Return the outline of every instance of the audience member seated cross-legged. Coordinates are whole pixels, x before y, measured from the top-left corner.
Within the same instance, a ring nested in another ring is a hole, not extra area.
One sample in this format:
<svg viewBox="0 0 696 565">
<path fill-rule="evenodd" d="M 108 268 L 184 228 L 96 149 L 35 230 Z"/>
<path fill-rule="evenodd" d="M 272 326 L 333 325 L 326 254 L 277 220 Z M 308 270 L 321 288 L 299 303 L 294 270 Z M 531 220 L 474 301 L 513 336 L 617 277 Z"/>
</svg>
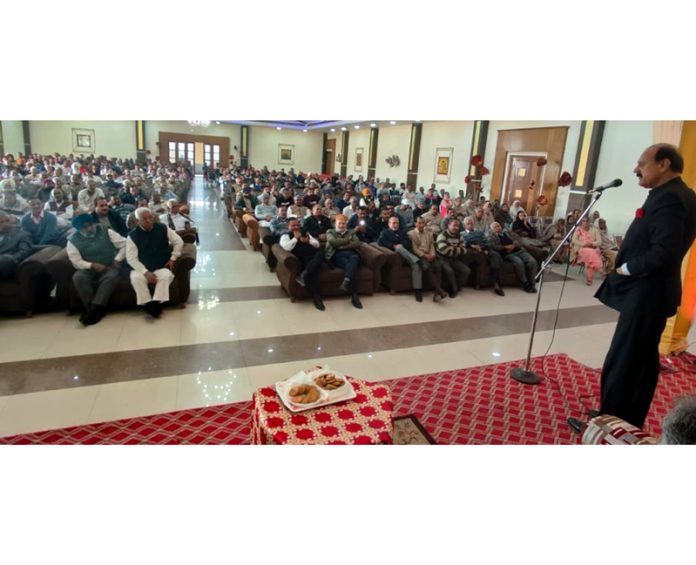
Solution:
<svg viewBox="0 0 696 565">
<path fill-rule="evenodd" d="M 20 224 L 22 229 L 27 232 L 30 236 L 34 245 L 54 245 L 65 246 L 66 240 L 65 230 L 60 228 L 58 225 L 57 217 L 52 213 L 44 210 L 44 205 L 37 196 L 29 200 L 30 211 L 22 217 Z"/>
<path fill-rule="evenodd" d="M 259 227 L 270 227 L 270 222 L 277 214 L 277 207 L 271 203 L 271 194 L 263 191 L 260 196 L 261 202 L 255 208 L 253 214 L 245 214 L 242 219 L 246 226 L 246 233 L 250 244 L 253 250 L 261 250 L 259 231 Z"/>
<path fill-rule="evenodd" d="M 406 230 L 401 228 L 399 218 L 395 216 L 391 216 L 388 222 L 388 229 L 382 231 L 378 239 L 378 245 L 391 250 L 398 254 L 402 259 L 411 269 L 412 285 L 415 292 L 415 297 L 418 302 L 422 302 L 423 270 L 420 259 L 412 251 L 412 244 Z"/>
<path fill-rule="evenodd" d="M 10 280 L 14 277 L 17 266 L 25 259 L 34 253 L 31 239 L 28 233 L 19 228 L 15 219 L 9 214 L 0 210 L 0 281 L 6 281 Z"/>
<path fill-rule="evenodd" d="M 602 257 L 600 252 L 601 242 L 601 236 L 599 230 L 593 226 L 591 226 L 588 218 L 584 217 L 572 236 L 571 263 L 584 265 L 586 273 L 586 285 L 592 285 L 595 271 L 601 272 L 603 268 Z"/>
<path fill-rule="evenodd" d="M 293 253 L 299 259 L 302 269 L 296 280 L 298 284 L 309 289 L 312 295 L 315 307 L 320 310 L 326 310 L 321 297 L 319 277 L 321 267 L 324 261 L 324 253 L 320 248 L 320 242 L 300 227 L 300 222 L 296 217 L 288 220 L 288 230 L 280 238 L 280 244 L 282 248 Z"/>
<path fill-rule="evenodd" d="M 181 209 L 183 205 L 176 199 L 169 199 L 167 203 L 169 211 L 160 216 L 160 222 L 166 225 L 180 236 L 185 243 L 199 243 L 198 231 L 195 223 L 188 215 L 183 213 Z"/>
<path fill-rule="evenodd" d="M 560 217 L 556 222 L 548 226 L 540 238 L 542 242 L 550 246 L 550 251 L 555 250 L 566 235 L 566 220 Z M 553 261 L 557 263 L 564 263 L 568 257 L 570 246 L 567 241 L 554 257 Z"/>
<path fill-rule="evenodd" d="M 464 262 L 468 265 L 475 264 L 476 274 L 476 288 L 480 288 L 480 282 L 482 273 L 485 266 L 489 267 L 493 284 L 493 288 L 495 293 L 500 296 L 504 296 L 500 280 L 500 271 L 502 267 L 502 258 L 498 252 L 491 249 L 486 234 L 482 231 L 475 229 L 475 223 L 474 216 L 467 216 L 464 220 L 464 230 L 462 230 L 461 236 L 466 245 L 468 252 L 463 257 Z"/>
<path fill-rule="evenodd" d="M 539 239 L 535 228 L 530 224 L 528 216 L 524 210 L 520 210 L 517 214 L 512 226 L 512 230 L 516 235 L 519 245 L 523 248 L 540 264 L 545 260 L 548 255 L 548 244 L 546 244 Z"/>
<path fill-rule="evenodd" d="M 137 299 L 137 305 L 144 306 L 149 315 L 156 318 L 160 316 L 162 311 L 161 304 L 169 300 L 169 286 L 175 277 L 172 270 L 183 249 L 183 241 L 176 232 L 164 224 L 156 222 L 152 213 L 146 206 L 135 210 L 138 226 L 130 233 L 126 243 L 126 258 L 132 269 L 130 277 Z M 149 290 L 149 285 L 155 285 L 154 294 Z"/>
<path fill-rule="evenodd" d="M 246 237 L 246 225 L 243 220 L 244 215 L 253 215 L 255 209 L 259 202 L 258 201 L 255 195 L 252 194 L 249 186 L 245 182 L 241 192 L 239 195 L 234 207 L 235 219 L 235 224 L 241 237 Z"/>
<path fill-rule="evenodd" d="M 76 270 L 72 278 L 74 286 L 84 307 L 80 322 L 85 326 L 98 323 L 106 313 L 109 300 L 119 282 L 121 265 L 126 253 L 126 239 L 114 230 L 95 219 L 91 214 L 83 213 L 73 217 L 72 224 L 76 231 L 69 239 L 67 246 L 68 257 Z"/>
<path fill-rule="evenodd" d="M 434 289 L 433 298 L 433 302 L 439 302 L 448 295 L 439 284 L 442 276 L 442 260 L 437 257 L 435 246 L 435 238 L 432 232 L 425 229 L 425 220 L 421 217 L 417 217 L 415 223 L 415 228 L 408 233 L 412 246 L 412 252 L 419 258 L 424 277 Z"/>
<path fill-rule="evenodd" d="M 452 219 L 449 223 L 447 229 L 438 235 L 436 241 L 437 252 L 442 261 L 443 274 L 449 286 L 449 295 L 452 299 L 457 296 L 459 289 L 465 285 L 470 275 L 471 271 L 462 258 L 467 252 L 466 246 L 460 235 L 460 222 L 456 219 Z"/>
<path fill-rule="evenodd" d="M 346 217 L 341 214 L 336 217 L 336 229 L 330 229 L 326 234 L 326 241 L 325 258 L 330 265 L 344 270 L 344 278 L 341 284 L 340 289 L 351 294 L 351 302 L 355 308 L 362 308 L 362 304 L 358 296 L 356 276 L 360 258 L 358 248 L 363 244 L 353 230 L 348 230 Z"/>
<path fill-rule="evenodd" d="M 533 293 L 537 292 L 535 282 L 535 277 L 538 270 L 538 265 L 535 259 L 519 245 L 515 241 L 508 231 L 503 229 L 499 222 L 493 222 L 491 225 L 491 232 L 489 236 L 489 242 L 490 248 L 500 254 L 504 261 L 512 263 L 516 271 L 519 280 L 523 289 L 527 292 Z"/>
</svg>

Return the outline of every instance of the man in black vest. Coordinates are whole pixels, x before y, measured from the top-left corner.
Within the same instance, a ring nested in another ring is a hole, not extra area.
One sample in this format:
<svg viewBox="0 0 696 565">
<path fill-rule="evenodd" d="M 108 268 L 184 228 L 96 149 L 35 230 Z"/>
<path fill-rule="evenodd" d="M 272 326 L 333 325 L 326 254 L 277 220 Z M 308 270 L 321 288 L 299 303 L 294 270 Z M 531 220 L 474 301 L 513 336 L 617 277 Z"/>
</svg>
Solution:
<svg viewBox="0 0 696 565">
<path fill-rule="evenodd" d="M 122 262 L 125 256 L 126 241 L 123 236 L 97 222 L 91 214 L 83 213 L 73 218 L 72 224 L 76 231 L 69 239 L 67 246 L 67 254 L 76 271 L 72 280 L 85 309 L 79 321 L 85 326 L 98 323 L 104 316 L 110 298 L 118 284 Z"/>
<path fill-rule="evenodd" d="M 174 278 L 173 269 L 176 261 L 182 253 L 183 241 L 175 231 L 161 223 L 156 223 L 153 215 L 149 208 L 142 207 L 135 210 L 138 226 L 131 231 L 126 243 L 126 259 L 133 270 L 130 276 L 132 284 L 137 296 L 137 305 L 144 305 L 145 309 L 151 316 L 157 318 L 162 314 L 161 303 L 169 300 L 169 286 Z M 151 293 L 148 285 L 155 285 L 154 295 Z"/>
<path fill-rule="evenodd" d="M 643 206 L 637 210 L 616 258 L 617 269 L 609 274 L 595 295 L 603 303 L 621 312 L 614 335 L 602 369 L 600 413 L 617 416 L 642 429 L 650 407 L 659 376 L 659 343 L 667 318 L 675 314 L 681 301 L 681 264 L 696 235 L 696 194 L 682 181 L 683 159 L 675 147 L 667 144 L 655 144 L 642 153 L 634 170 L 640 186 L 651 190 Z M 569 424 L 579 432 L 583 422 L 569 417 Z"/>
</svg>

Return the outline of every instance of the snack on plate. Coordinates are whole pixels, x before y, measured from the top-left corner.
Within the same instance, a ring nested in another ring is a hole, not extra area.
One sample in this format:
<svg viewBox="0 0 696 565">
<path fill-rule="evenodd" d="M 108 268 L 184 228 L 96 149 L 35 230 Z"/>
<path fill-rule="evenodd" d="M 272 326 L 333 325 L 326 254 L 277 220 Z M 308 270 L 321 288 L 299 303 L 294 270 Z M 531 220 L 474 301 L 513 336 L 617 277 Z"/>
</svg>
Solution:
<svg viewBox="0 0 696 565">
<path fill-rule="evenodd" d="M 290 389 L 289 394 L 291 400 L 297 404 L 310 404 L 319 400 L 320 396 L 319 390 L 314 386 L 306 384 L 298 385 Z"/>
<path fill-rule="evenodd" d="M 327 373 L 319 376 L 314 379 L 316 384 L 322 388 L 326 390 L 334 390 L 340 388 L 346 382 L 342 379 L 338 378 L 335 374 Z"/>
</svg>

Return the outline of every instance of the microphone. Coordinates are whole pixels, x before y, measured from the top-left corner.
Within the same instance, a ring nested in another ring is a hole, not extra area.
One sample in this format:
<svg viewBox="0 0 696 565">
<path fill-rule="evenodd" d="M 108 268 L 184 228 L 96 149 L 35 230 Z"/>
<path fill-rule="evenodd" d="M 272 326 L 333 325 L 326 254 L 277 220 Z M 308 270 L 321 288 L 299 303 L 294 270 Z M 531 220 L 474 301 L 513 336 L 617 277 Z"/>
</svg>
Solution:
<svg viewBox="0 0 696 565">
<path fill-rule="evenodd" d="M 587 194 L 600 193 L 610 188 L 615 187 L 621 186 L 623 183 L 622 179 L 617 178 L 610 182 L 595 188 L 588 190 Z"/>
</svg>

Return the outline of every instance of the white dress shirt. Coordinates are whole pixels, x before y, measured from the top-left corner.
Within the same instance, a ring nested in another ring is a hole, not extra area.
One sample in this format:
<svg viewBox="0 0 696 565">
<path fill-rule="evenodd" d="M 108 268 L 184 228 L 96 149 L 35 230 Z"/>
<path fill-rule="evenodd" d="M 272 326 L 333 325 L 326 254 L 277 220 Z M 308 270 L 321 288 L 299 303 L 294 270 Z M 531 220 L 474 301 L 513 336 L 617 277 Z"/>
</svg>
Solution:
<svg viewBox="0 0 696 565">
<path fill-rule="evenodd" d="M 92 263 L 84 260 L 81 255 L 77 247 L 68 241 L 66 249 L 69 258 L 75 269 L 80 270 L 86 270 L 91 269 Z M 122 236 L 113 230 L 108 229 L 107 232 L 112 243 L 119 251 L 118 252 L 114 259 L 115 262 L 122 262 L 126 253 L 126 239 Z"/>
<path fill-rule="evenodd" d="M 148 269 L 138 260 L 138 250 L 137 246 L 129 236 L 126 240 L 126 260 L 133 270 L 141 274 L 148 272 Z M 169 242 L 173 247 L 170 258 L 171 261 L 176 261 L 181 255 L 183 248 L 183 241 L 179 235 L 173 230 L 167 226 L 167 234 Z M 138 227 L 137 229 L 142 229 Z"/>
</svg>

